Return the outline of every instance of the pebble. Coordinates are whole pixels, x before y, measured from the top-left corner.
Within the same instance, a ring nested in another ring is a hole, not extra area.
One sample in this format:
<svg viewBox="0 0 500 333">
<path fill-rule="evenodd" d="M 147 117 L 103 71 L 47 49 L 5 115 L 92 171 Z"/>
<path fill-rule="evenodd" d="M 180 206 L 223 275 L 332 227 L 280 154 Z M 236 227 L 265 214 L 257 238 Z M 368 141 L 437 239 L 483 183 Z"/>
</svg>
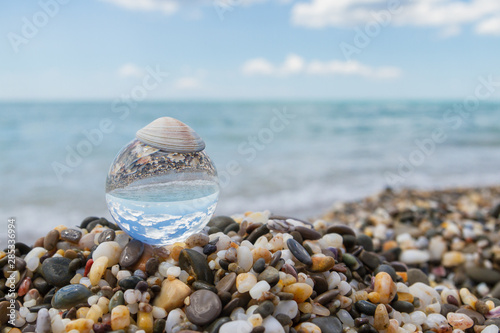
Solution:
<svg viewBox="0 0 500 333">
<path fill-rule="evenodd" d="M 244 246 L 240 246 L 237 250 L 237 263 L 240 268 L 245 272 L 249 271 L 252 267 L 253 263 L 253 257 L 251 252 L 250 249 Z"/>
<path fill-rule="evenodd" d="M 66 327 L 65 326 L 66 332 L 70 332 L 74 330 L 80 333 L 90 333 L 92 330 L 94 322 L 92 321 L 93 320 L 80 318 L 69 322 Z"/>
<path fill-rule="evenodd" d="M 312 322 L 320 328 L 322 333 L 341 333 L 343 330 L 342 323 L 337 317 L 331 316 L 327 316 L 329 317 L 317 317 L 312 319 Z"/>
<path fill-rule="evenodd" d="M 112 309 L 111 314 L 111 328 L 114 330 L 118 330 L 126 328 L 130 325 L 130 314 L 129 310 L 126 306 L 122 305 L 119 305 Z"/>
<path fill-rule="evenodd" d="M 62 287 L 69 284 L 74 274 L 69 269 L 69 265 L 71 262 L 71 260 L 63 257 L 52 257 L 47 259 L 43 261 L 42 268 L 42 274 L 45 280 L 50 284 L 58 287 Z"/>
<path fill-rule="evenodd" d="M 235 286 L 236 280 L 237 275 L 233 271 L 222 278 L 215 286 L 218 292 L 230 292 L 233 288 Z"/>
<path fill-rule="evenodd" d="M 268 282 L 264 281 L 258 281 L 249 291 L 249 293 L 252 298 L 256 300 L 258 300 L 263 296 L 265 292 L 269 291 L 271 287 Z"/>
<path fill-rule="evenodd" d="M 389 316 L 385 305 L 383 304 L 379 304 L 376 308 L 376 310 L 374 316 L 374 322 L 373 326 L 378 330 L 386 330 L 389 326 Z"/>
<path fill-rule="evenodd" d="M 299 261 L 306 265 L 310 265 L 312 264 L 312 260 L 310 255 L 309 254 L 302 245 L 292 238 L 291 238 L 286 241 L 289 250 L 290 250 L 293 256 Z"/>
<path fill-rule="evenodd" d="M 266 300 L 260 304 L 254 312 L 256 314 L 260 314 L 262 318 L 265 318 L 270 315 L 274 313 L 275 317 L 278 312 L 275 311 L 275 306 L 272 301 Z M 279 306 L 285 301 L 282 301 L 278 303 L 278 307 Z"/>
<path fill-rule="evenodd" d="M 105 271 L 108 266 L 108 258 L 106 257 L 100 257 L 94 261 L 91 267 L 89 272 L 88 277 L 92 286 L 96 286 L 99 282 Z"/>
<path fill-rule="evenodd" d="M 123 249 L 120 256 L 119 261 L 120 266 L 127 268 L 134 266 L 139 260 L 142 256 L 144 251 L 144 244 L 138 240 L 132 239 Z"/>
<path fill-rule="evenodd" d="M 273 315 L 275 316 L 279 314 L 287 315 L 287 316 L 291 318 L 295 318 L 297 316 L 298 312 L 298 305 L 296 301 L 292 300 L 289 300 L 285 301 L 280 301 L 276 307 L 275 308 Z"/>
<path fill-rule="evenodd" d="M 360 300 L 355 303 L 355 307 L 358 311 L 367 315 L 374 315 L 377 307 L 377 305 L 365 300 Z"/>
<path fill-rule="evenodd" d="M 263 320 L 262 325 L 265 329 L 265 332 L 281 333 L 285 333 L 285 332 L 279 321 L 272 316 L 268 316 Z"/>
<path fill-rule="evenodd" d="M 297 332 L 298 333 L 322 333 L 321 329 L 316 325 L 314 323 L 308 322 L 305 322 L 301 323 L 295 328 Z"/>
<path fill-rule="evenodd" d="M 250 291 L 257 283 L 257 279 L 254 274 L 248 273 L 242 273 L 244 274 L 239 274 L 236 279 L 236 285 L 238 292 L 243 293 Z"/>
<path fill-rule="evenodd" d="M 179 264 L 180 268 L 198 280 L 204 281 L 210 284 L 213 284 L 213 274 L 209 267 L 206 259 L 203 255 L 196 251 L 191 249 L 184 249 L 180 252 L 179 259 Z"/>
<path fill-rule="evenodd" d="M 263 280 L 267 282 L 270 286 L 273 286 L 278 283 L 279 279 L 280 279 L 279 275 L 279 271 L 275 268 L 271 266 L 269 266 L 265 268 L 263 272 L 258 275 L 258 279 L 259 281 Z"/>
<path fill-rule="evenodd" d="M 283 291 L 294 295 L 294 299 L 297 303 L 301 303 L 305 301 L 312 295 L 313 289 L 311 286 L 305 283 L 294 283 L 283 288 Z"/>
<path fill-rule="evenodd" d="M 252 332 L 253 327 L 248 321 L 244 320 L 235 320 L 233 321 L 227 322 L 222 325 L 219 330 L 219 333 L 248 333 Z"/>
<path fill-rule="evenodd" d="M 466 267 L 465 271 L 467 276 L 473 280 L 478 283 L 483 282 L 492 285 L 496 284 L 500 279 L 500 272 L 496 270 L 482 267 Z"/>
<path fill-rule="evenodd" d="M 119 262 L 122 251 L 122 249 L 118 243 L 113 241 L 102 242 L 93 252 L 92 255 L 93 261 L 101 257 L 108 257 L 108 262 L 107 267 L 111 267 L 115 265 Z"/>
<path fill-rule="evenodd" d="M 334 267 L 335 263 L 335 259 L 329 256 L 318 257 L 314 256 L 313 258 L 312 256 L 312 262 L 310 267 L 308 267 L 308 271 L 316 273 L 320 273 L 328 271 Z"/>
<path fill-rule="evenodd" d="M 262 258 L 260 258 L 254 262 L 252 269 L 253 267 L 254 272 L 259 273 L 263 272 L 266 267 L 266 263 L 264 259 Z"/>
<path fill-rule="evenodd" d="M 105 229 L 104 231 L 99 234 L 97 242 L 100 244 L 106 242 L 114 241 L 116 234 L 114 230 L 110 229 Z"/>
<path fill-rule="evenodd" d="M 54 229 L 48 232 L 44 239 L 43 246 L 47 251 L 51 251 L 56 248 L 56 245 L 59 239 L 60 235 L 59 231 Z"/>
<path fill-rule="evenodd" d="M 60 233 L 60 239 L 73 243 L 78 243 L 80 240 L 82 236 L 82 232 L 78 230 L 70 228 L 69 228 L 62 230 Z"/>
<path fill-rule="evenodd" d="M 447 318 L 449 324 L 455 329 L 465 330 L 473 326 L 474 325 L 474 321 L 469 317 L 465 314 L 461 313 L 448 313 L 446 318 Z"/>
<path fill-rule="evenodd" d="M 50 333 L 51 329 L 51 325 L 49 311 L 45 308 L 43 308 L 38 311 L 36 327 L 36 332 L 39 333 Z"/>
<path fill-rule="evenodd" d="M 58 290 L 53 297 L 51 303 L 53 308 L 60 309 L 68 309 L 81 303 L 86 303 L 88 298 L 92 296 L 92 292 L 88 288 L 83 285 L 79 284 L 75 284 L 71 285 L 68 285 Z"/>
<path fill-rule="evenodd" d="M 429 279 L 427 275 L 419 269 L 413 268 L 412 268 L 408 270 L 407 275 L 408 283 L 410 286 L 418 282 L 428 285 L 430 285 Z"/>
<path fill-rule="evenodd" d="M 380 272 L 375 276 L 374 287 L 374 292 L 379 294 L 379 302 L 387 304 L 393 299 L 397 292 L 397 288 L 391 277 L 388 273 L 384 272 Z"/>
<path fill-rule="evenodd" d="M 164 308 L 166 311 L 170 311 L 176 308 L 181 307 L 184 302 L 184 299 L 191 294 L 191 288 L 184 283 L 177 279 L 169 280 L 167 279 L 162 282 L 161 293 L 154 299 L 153 305 Z"/>
<path fill-rule="evenodd" d="M 402 251 L 401 256 L 400 254 L 399 260 L 407 264 L 411 264 L 413 265 L 418 264 L 422 264 L 426 262 L 430 259 L 430 253 L 427 251 L 412 249 L 407 249 L 409 250 Z"/>
<path fill-rule="evenodd" d="M 186 307 L 185 312 L 188 319 L 193 323 L 197 325 L 203 326 L 208 324 L 215 320 L 218 317 L 222 310 L 222 304 L 217 294 L 207 290 L 198 290 L 189 296 L 189 305 Z"/>
</svg>

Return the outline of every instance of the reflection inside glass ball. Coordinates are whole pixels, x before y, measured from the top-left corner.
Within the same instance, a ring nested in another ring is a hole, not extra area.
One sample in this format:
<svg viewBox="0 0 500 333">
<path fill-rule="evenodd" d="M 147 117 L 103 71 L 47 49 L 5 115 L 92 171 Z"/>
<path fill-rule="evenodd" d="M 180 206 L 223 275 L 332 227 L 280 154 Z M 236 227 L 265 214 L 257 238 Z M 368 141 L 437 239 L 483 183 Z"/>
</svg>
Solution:
<svg viewBox="0 0 500 333">
<path fill-rule="evenodd" d="M 132 237 L 146 243 L 154 245 L 164 245 L 184 240 L 190 235 L 201 231 L 208 222 L 215 210 L 218 198 L 219 190 L 217 171 L 208 156 L 204 151 L 181 153 L 166 152 L 135 139 L 123 148 L 118 154 L 110 168 L 106 183 L 106 200 L 110 213 L 119 226 Z"/>
</svg>

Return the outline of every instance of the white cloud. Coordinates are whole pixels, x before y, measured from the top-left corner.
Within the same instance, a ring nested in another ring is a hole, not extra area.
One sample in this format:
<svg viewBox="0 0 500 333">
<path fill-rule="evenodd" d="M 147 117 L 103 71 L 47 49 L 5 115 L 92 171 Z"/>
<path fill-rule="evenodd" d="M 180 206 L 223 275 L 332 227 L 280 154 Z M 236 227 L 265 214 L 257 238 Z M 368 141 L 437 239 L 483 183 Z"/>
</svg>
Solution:
<svg viewBox="0 0 500 333">
<path fill-rule="evenodd" d="M 124 8 L 129 10 L 150 11 L 160 11 L 166 14 L 173 14 L 179 9 L 179 5 L 178 1 L 174 0 L 100 0 L 105 1 Z"/>
<path fill-rule="evenodd" d="M 500 35 L 500 14 L 499 16 L 491 18 L 484 20 L 477 25 L 475 31 L 479 34 L 487 34 Z"/>
<path fill-rule="evenodd" d="M 144 70 L 136 65 L 132 63 L 127 63 L 120 67 L 117 72 L 118 75 L 123 78 L 140 78 L 144 76 Z"/>
<path fill-rule="evenodd" d="M 427 26 L 441 28 L 443 36 L 457 35 L 464 24 L 477 24 L 475 29 L 476 33 L 498 33 L 500 29 L 500 24 L 498 20 L 500 13 L 500 0 L 471 0 L 466 2 L 461 0 L 433 0 L 401 1 L 399 6 L 388 8 L 388 2 L 384 0 L 311 0 L 305 3 L 298 3 L 293 6 L 291 19 L 293 24 L 310 28 L 322 28 L 330 26 L 341 27 L 350 27 L 361 24 L 381 22 L 404 26 Z M 491 18 L 495 14 L 496 20 Z"/>
<path fill-rule="evenodd" d="M 250 76 L 256 75 L 277 76 L 284 76 L 294 74 L 319 75 L 355 75 L 367 77 L 379 78 L 383 79 L 396 78 L 402 74 L 400 68 L 386 66 L 384 67 L 373 68 L 356 61 L 345 61 L 337 60 L 325 61 L 313 60 L 307 63 L 302 57 L 292 54 L 287 56 L 282 65 L 275 65 L 263 58 L 250 59 L 244 63 L 241 69 L 243 74 Z"/>
<path fill-rule="evenodd" d="M 198 88 L 202 85 L 199 79 L 194 77 L 183 77 L 178 79 L 175 83 L 175 87 L 179 89 L 193 89 Z"/>
</svg>

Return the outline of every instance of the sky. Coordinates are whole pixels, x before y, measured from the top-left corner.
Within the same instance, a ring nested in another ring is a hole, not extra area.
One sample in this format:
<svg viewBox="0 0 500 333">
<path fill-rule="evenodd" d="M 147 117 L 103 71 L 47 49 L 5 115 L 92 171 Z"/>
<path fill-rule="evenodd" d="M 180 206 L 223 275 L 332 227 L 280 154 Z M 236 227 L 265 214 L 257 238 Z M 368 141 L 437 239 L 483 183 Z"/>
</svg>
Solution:
<svg viewBox="0 0 500 333">
<path fill-rule="evenodd" d="M 41 0 L 39 1 L 4 1 L 0 13 L 0 101 L 70 100 L 172 100 L 353 99 L 461 99 L 474 93 L 480 77 L 490 77 L 493 82 L 500 82 L 500 1 L 493 0 L 234 0 Z M 500 98 L 499 92 L 492 98 Z"/>
</svg>

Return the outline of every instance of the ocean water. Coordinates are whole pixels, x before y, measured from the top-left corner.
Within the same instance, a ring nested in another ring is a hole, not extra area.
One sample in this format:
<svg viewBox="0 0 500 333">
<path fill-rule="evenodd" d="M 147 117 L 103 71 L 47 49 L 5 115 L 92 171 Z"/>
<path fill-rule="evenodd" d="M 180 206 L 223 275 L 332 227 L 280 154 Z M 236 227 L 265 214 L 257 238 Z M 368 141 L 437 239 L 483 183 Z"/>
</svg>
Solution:
<svg viewBox="0 0 500 333">
<path fill-rule="evenodd" d="M 320 215 L 336 202 L 355 199 L 372 194 L 388 186 L 396 187 L 435 188 L 500 184 L 500 103 L 481 103 L 474 110 L 454 111 L 453 106 L 462 102 L 457 100 L 440 102 L 428 101 L 262 102 L 139 103 L 133 107 L 115 107 L 112 102 L 78 103 L 0 103 L 0 143 L 2 155 L 0 166 L 1 183 L 0 228 L 7 231 L 7 217 L 15 217 L 17 221 L 18 239 L 30 242 L 58 224 L 77 225 L 85 217 L 91 215 L 111 217 L 107 208 L 104 188 L 107 171 L 117 152 L 134 137 L 137 130 L 158 117 L 172 116 L 190 125 L 205 139 L 208 153 L 218 169 L 221 188 L 216 214 L 228 214 L 267 209 L 277 214 L 306 218 Z"/>
<path fill-rule="evenodd" d="M 106 194 L 106 200 L 111 215 L 124 231 L 134 238 L 152 245 L 163 245 L 172 244 L 202 230 L 209 220 L 216 208 L 219 190 L 218 184 L 214 182 L 199 180 L 189 181 L 173 181 L 168 183 L 143 185 L 137 186 L 132 185 L 121 189 L 114 190 Z"/>
</svg>

